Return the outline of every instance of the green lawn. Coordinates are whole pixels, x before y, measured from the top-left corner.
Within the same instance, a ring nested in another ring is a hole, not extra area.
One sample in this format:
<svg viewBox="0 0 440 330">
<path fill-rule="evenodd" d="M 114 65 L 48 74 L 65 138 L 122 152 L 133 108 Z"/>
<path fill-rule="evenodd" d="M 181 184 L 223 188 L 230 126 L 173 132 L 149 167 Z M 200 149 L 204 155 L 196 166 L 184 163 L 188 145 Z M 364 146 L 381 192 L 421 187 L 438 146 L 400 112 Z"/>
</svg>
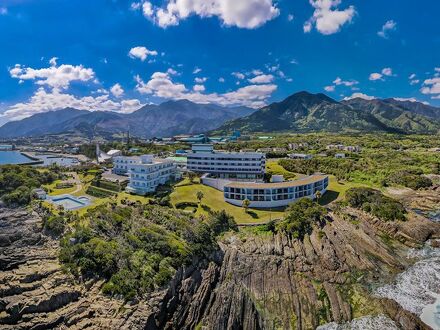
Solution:
<svg viewBox="0 0 440 330">
<path fill-rule="evenodd" d="M 288 171 L 278 164 L 278 162 L 273 160 L 267 160 L 266 166 L 266 170 L 268 174 L 275 175 L 283 175 L 286 180 L 290 179 L 294 179 L 296 177 L 295 173 Z"/>
<path fill-rule="evenodd" d="M 335 200 L 340 200 L 344 198 L 346 191 L 351 188 L 358 187 L 365 187 L 366 185 L 358 183 L 344 181 L 338 182 L 335 176 L 329 175 L 329 185 L 327 191 L 321 198 L 319 202 L 321 205 L 325 205 Z"/>
<path fill-rule="evenodd" d="M 171 203 L 174 205 L 180 202 L 197 202 L 196 195 L 197 191 L 202 191 L 204 195 L 200 205 L 197 209 L 196 215 L 208 214 L 208 209 L 216 211 L 224 210 L 235 218 L 236 222 L 240 224 L 266 222 L 272 219 L 282 218 L 285 212 L 279 209 L 267 210 L 249 209 L 248 213 L 241 207 L 235 206 L 225 202 L 223 197 L 223 193 L 213 188 L 198 183 L 190 184 L 186 178 L 182 183 L 176 185 L 174 190 L 171 194 Z"/>
</svg>

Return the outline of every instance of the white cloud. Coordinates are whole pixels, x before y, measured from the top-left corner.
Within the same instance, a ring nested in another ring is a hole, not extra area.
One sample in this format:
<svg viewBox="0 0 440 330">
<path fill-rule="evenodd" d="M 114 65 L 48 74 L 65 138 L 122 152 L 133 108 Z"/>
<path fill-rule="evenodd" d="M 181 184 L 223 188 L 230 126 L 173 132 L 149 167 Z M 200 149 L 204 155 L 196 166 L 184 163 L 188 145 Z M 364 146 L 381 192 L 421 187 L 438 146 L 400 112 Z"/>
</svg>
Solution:
<svg viewBox="0 0 440 330">
<path fill-rule="evenodd" d="M 167 0 L 166 5 L 162 7 L 153 6 L 150 1 L 145 1 L 142 8 L 144 16 L 156 24 L 163 28 L 178 25 L 181 20 L 184 20 L 193 15 L 203 18 L 217 16 L 225 26 L 235 26 L 241 28 L 254 29 L 266 23 L 279 15 L 279 10 L 275 5 L 272 0 L 248 0 L 244 1 L 230 0 Z"/>
<path fill-rule="evenodd" d="M 367 100 L 372 100 L 376 98 L 377 97 L 367 95 L 367 94 L 356 92 L 358 93 L 353 93 L 351 96 L 343 98 L 345 99 L 343 100 L 348 100 L 352 99 L 359 98 Z"/>
<path fill-rule="evenodd" d="M 437 67 L 434 69 L 435 71 L 440 73 L 440 67 Z"/>
<path fill-rule="evenodd" d="M 224 83 L 225 81 L 226 80 L 222 77 L 221 77 L 217 80 L 221 83 Z"/>
<path fill-rule="evenodd" d="M 439 94 L 439 95 L 433 96 L 431 97 L 434 98 L 439 98 L 440 96 L 440 81 L 440 77 L 433 77 L 435 78 L 426 79 L 423 83 L 423 87 L 421 88 L 421 92 L 424 94 Z"/>
<path fill-rule="evenodd" d="M 176 75 L 179 73 L 177 71 L 172 68 L 170 68 L 167 70 L 167 74 L 168 73 L 172 75 Z"/>
<path fill-rule="evenodd" d="M 53 57 L 49 60 L 49 64 L 52 66 L 56 66 L 57 64 L 58 57 Z"/>
<path fill-rule="evenodd" d="M 141 8 L 142 4 L 139 2 L 132 2 L 130 6 L 130 9 L 133 10 L 137 10 Z"/>
<path fill-rule="evenodd" d="M 70 107 L 81 110 L 87 110 L 91 111 L 100 110 L 120 112 L 126 113 L 134 111 L 140 108 L 142 105 L 140 101 L 136 99 L 121 100 L 121 102 L 117 102 L 110 99 L 108 94 L 100 95 L 95 97 L 91 96 L 79 97 L 70 94 L 64 93 L 57 89 L 48 92 L 41 86 L 27 102 L 18 103 L 8 108 L 7 111 L 0 115 L 0 116 L 9 120 L 19 120 L 37 113 L 58 110 L 63 108 Z"/>
<path fill-rule="evenodd" d="M 8 13 L 8 9 L 5 7 L 0 7 L 0 15 L 7 15 Z"/>
<path fill-rule="evenodd" d="M 143 94 L 150 94 L 160 98 L 177 100 L 180 99 L 187 99 L 194 102 L 201 103 L 214 103 L 224 105 L 244 105 L 256 108 L 266 105 L 267 100 L 278 87 L 273 84 L 250 85 L 236 89 L 237 90 L 221 94 L 217 93 L 202 93 L 201 87 L 196 87 L 191 90 L 187 89 L 183 84 L 173 82 L 169 74 L 162 72 L 154 72 L 149 81 L 145 82 L 138 76 L 134 77 L 137 82 L 136 90 Z"/>
<path fill-rule="evenodd" d="M 118 98 L 122 96 L 124 94 L 124 90 L 123 89 L 119 83 L 117 83 L 111 87 L 110 91 L 114 96 Z"/>
<path fill-rule="evenodd" d="M 303 28 L 305 33 L 310 32 L 314 26 L 321 34 L 328 35 L 333 34 L 339 32 L 343 25 L 351 21 L 356 13 L 354 6 L 350 6 L 343 10 L 338 10 L 338 6 L 341 4 L 341 0 L 309 0 L 310 4 L 315 8 L 313 15 L 309 20 L 305 22 Z"/>
<path fill-rule="evenodd" d="M 287 17 L 288 21 L 290 22 L 294 20 L 294 15 L 293 14 L 289 14 Z"/>
<path fill-rule="evenodd" d="M 206 77 L 197 77 L 193 80 L 198 84 L 202 84 L 207 81 L 208 78 Z"/>
<path fill-rule="evenodd" d="M 369 77 L 369 80 L 373 81 L 380 80 L 383 78 L 383 75 L 379 73 L 371 73 Z"/>
<path fill-rule="evenodd" d="M 231 75 L 235 77 L 236 77 L 236 78 L 241 80 L 245 78 L 245 75 L 243 73 L 237 72 L 232 72 Z"/>
<path fill-rule="evenodd" d="M 355 80 L 349 80 L 345 81 L 343 80 L 339 77 L 337 77 L 333 82 L 333 84 L 338 85 L 336 86 L 343 85 L 349 87 L 353 86 L 357 84 L 359 84 L 359 82 Z"/>
<path fill-rule="evenodd" d="M 248 81 L 254 84 L 263 84 L 270 83 L 274 80 L 274 76 L 270 74 L 261 74 L 254 77 L 255 78 L 248 79 Z"/>
<path fill-rule="evenodd" d="M 377 34 L 381 37 L 387 39 L 389 38 L 388 32 L 396 30 L 397 24 L 396 22 L 392 20 L 388 20 L 382 27 L 382 28 Z"/>
<path fill-rule="evenodd" d="M 407 78 L 410 80 L 414 79 L 415 77 L 416 79 L 416 74 L 414 73 L 412 74 Z"/>
<path fill-rule="evenodd" d="M 193 90 L 197 92 L 204 92 L 205 90 L 205 86 L 201 84 L 196 84 L 198 85 L 194 85 Z"/>
<path fill-rule="evenodd" d="M 197 67 L 195 67 L 193 71 L 193 74 L 197 74 L 201 72 L 203 70 L 201 68 Z"/>
<path fill-rule="evenodd" d="M 382 74 L 385 76 L 393 76 L 393 73 L 391 68 L 385 68 L 383 69 L 382 70 Z"/>
<path fill-rule="evenodd" d="M 148 50 L 146 47 L 142 46 L 139 46 L 131 48 L 128 55 L 132 58 L 137 58 L 141 60 L 141 61 L 145 61 L 146 59 L 149 55 L 153 56 L 157 56 L 157 51 L 153 50 Z"/>
<path fill-rule="evenodd" d="M 51 67 L 47 68 L 36 69 L 16 64 L 15 67 L 9 70 L 11 77 L 18 79 L 20 83 L 26 80 L 34 80 L 37 85 L 46 85 L 51 87 L 64 89 L 68 88 L 71 82 L 78 81 L 86 82 L 95 79 L 95 74 L 92 68 L 86 68 L 82 65 L 75 66 L 63 64 L 59 66 L 56 65 L 56 58 L 50 59 Z"/>
<path fill-rule="evenodd" d="M 325 85 L 324 90 L 328 92 L 332 92 L 335 91 L 335 87 L 337 86 L 331 85 L 327 86 L 326 87 Z"/>
<path fill-rule="evenodd" d="M 429 105 L 429 102 L 424 101 L 420 101 L 413 97 L 411 98 L 403 98 L 395 97 L 392 99 L 396 99 L 394 100 L 405 102 L 405 101 L 414 102 L 412 103 L 417 102 L 422 103 L 426 105 Z"/>
</svg>

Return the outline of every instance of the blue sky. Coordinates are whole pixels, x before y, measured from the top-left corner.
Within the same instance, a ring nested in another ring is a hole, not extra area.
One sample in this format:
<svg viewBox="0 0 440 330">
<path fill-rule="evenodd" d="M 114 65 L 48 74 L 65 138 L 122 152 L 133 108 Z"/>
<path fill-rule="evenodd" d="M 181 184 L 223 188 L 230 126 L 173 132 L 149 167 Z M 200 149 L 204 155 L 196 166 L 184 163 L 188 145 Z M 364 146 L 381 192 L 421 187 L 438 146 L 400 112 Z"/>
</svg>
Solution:
<svg viewBox="0 0 440 330">
<path fill-rule="evenodd" d="M 195 102 L 212 102 L 225 105 L 244 105 L 256 107 L 280 100 L 297 91 L 323 92 L 338 100 L 350 96 L 412 98 L 440 107 L 440 2 L 432 0 L 279 0 L 213 0 L 209 2 L 202 0 L 112 1 L 108 0 L 76 1 L 50 0 L 0 0 L 0 124 L 41 112 L 70 106 L 82 109 L 130 112 L 148 103 L 159 103 L 168 99 L 187 98 Z"/>
</svg>

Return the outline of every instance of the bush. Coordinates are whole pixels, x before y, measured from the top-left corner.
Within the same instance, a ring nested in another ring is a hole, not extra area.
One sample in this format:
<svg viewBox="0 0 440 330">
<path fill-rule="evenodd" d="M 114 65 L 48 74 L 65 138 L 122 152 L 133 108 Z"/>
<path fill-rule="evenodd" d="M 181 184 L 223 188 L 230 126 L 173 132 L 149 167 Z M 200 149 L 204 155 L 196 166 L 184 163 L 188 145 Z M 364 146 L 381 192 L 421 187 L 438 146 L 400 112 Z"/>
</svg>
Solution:
<svg viewBox="0 0 440 330">
<path fill-rule="evenodd" d="M 86 193 L 89 195 L 100 198 L 104 198 L 114 196 L 116 195 L 116 193 L 112 191 L 102 189 L 94 186 L 91 186 L 87 189 Z"/>
<path fill-rule="evenodd" d="M 120 192 L 121 190 L 120 184 L 112 182 L 103 180 L 93 180 L 91 184 L 91 185 L 104 189 L 116 192 Z"/>
<path fill-rule="evenodd" d="M 326 209 L 310 199 L 306 198 L 302 198 L 290 204 L 286 211 L 287 214 L 283 221 L 279 222 L 276 226 L 276 230 L 283 231 L 292 237 L 302 240 L 306 234 L 310 235 L 313 231 L 313 227 L 316 223 L 322 225 L 324 221 L 324 217 L 327 213 Z"/>
<path fill-rule="evenodd" d="M 179 202 L 175 204 L 175 208 L 180 209 L 184 209 L 188 207 L 193 207 L 197 208 L 198 207 L 198 203 L 194 202 Z"/>
<path fill-rule="evenodd" d="M 406 211 L 402 204 L 393 199 L 383 195 L 380 191 L 369 188 L 351 188 L 346 193 L 346 200 L 350 206 L 363 210 L 385 221 L 406 220 Z"/>
<path fill-rule="evenodd" d="M 44 222 L 44 228 L 50 232 L 58 236 L 62 234 L 64 232 L 66 223 L 66 219 L 62 216 L 51 215 Z"/>
<path fill-rule="evenodd" d="M 401 170 L 403 171 L 397 171 L 390 175 L 387 179 L 388 186 L 390 183 L 400 185 L 416 190 L 432 186 L 432 181 L 428 178 L 421 175 L 413 171 L 407 171 Z"/>
</svg>

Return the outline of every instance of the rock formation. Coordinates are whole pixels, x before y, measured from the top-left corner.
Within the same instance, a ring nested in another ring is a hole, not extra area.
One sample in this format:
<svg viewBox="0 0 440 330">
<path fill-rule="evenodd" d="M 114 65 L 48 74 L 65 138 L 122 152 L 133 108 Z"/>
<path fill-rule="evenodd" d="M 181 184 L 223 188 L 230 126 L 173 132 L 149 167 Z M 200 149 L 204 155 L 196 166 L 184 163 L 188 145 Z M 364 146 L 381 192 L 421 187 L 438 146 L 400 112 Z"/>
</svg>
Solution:
<svg viewBox="0 0 440 330">
<path fill-rule="evenodd" d="M 322 228 L 317 228 L 302 241 L 294 240 L 282 234 L 260 233 L 252 229 L 244 229 L 237 233 L 228 233 L 219 241 L 219 249 L 210 260 L 197 260 L 193 265 L 180 269 L 167 287 L 137 301 L 127 302 L 100 294 L 101 281 L 91 279 L 80 281 L 65 273 L 58 261 L 58 241 L 43 233 L 40 219 L 37 214 L 23 210 L 0 209 L 0 328 L 5 329 L 261 329 L 313 329 L 322 323 L 347 321 L 368 314 L 386 313 L 401 329 L 429 329 L 414 315 L 401 309 L 394 301 L 372 297 L 369 291 L 371 284 L 387 282 L 412 262 L 403 255 L 408 247 L 419 246 L 428 239 L 440 238 L 440 225 L 430 222 L 421 216 L 411 213 L 408 222 L 385 223 L 358 210 L 346 208 L 329 212 L 327 224 Z"/>
</svg>

